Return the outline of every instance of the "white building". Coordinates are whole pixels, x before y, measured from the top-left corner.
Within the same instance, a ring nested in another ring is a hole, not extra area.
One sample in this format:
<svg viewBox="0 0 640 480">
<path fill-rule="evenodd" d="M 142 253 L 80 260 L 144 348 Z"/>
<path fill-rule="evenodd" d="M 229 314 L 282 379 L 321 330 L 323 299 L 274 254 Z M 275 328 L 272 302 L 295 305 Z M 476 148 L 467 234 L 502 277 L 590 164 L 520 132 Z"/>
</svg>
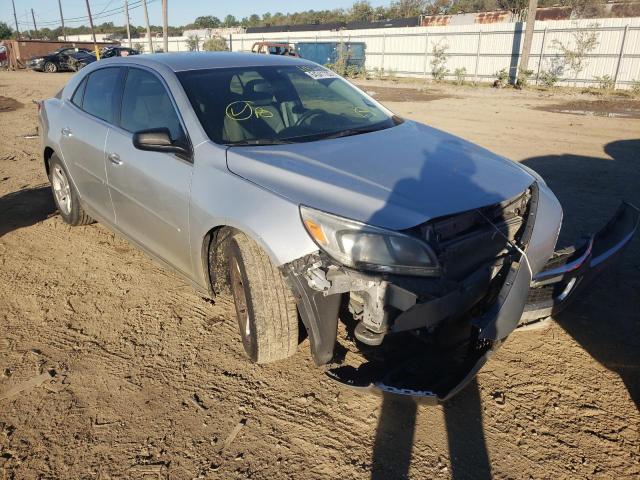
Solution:
<svg viewBox="0 0 640 480">
<path fill-rule="evenodd" d="M 92 42 L 93 38 L 92 34 L 80 34 L 78 35 L 67 35 L 66 41 L 73 42 Z M 96 42 L 107 42 L 110 40 L 106 38 L 111 35 L 109 34 L 100 33 L 96 35 Z M 58 39 L 60 41 L 65 41 L 64 36 L 59 36 Z"/>
</svg>

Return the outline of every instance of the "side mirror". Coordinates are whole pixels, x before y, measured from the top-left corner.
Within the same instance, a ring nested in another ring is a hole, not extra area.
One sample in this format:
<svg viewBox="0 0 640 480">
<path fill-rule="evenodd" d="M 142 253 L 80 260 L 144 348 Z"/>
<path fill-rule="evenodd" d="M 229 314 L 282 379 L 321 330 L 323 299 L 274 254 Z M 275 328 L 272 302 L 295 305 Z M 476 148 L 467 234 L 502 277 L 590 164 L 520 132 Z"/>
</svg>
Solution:
<svg viewBox="0 0 640 480">
<path fill-rule="evenodd" d="M 140 150 L 173 153 L 183 156 L 188 157 L 192 154 L 189 149 L 182 145 L 176 143 L 171 140 L 170 132 L 168 128 L 158 128 L 154 129 L 145 130 L 134 133 L 132 141 L 135 148 Z"/>
</svg>

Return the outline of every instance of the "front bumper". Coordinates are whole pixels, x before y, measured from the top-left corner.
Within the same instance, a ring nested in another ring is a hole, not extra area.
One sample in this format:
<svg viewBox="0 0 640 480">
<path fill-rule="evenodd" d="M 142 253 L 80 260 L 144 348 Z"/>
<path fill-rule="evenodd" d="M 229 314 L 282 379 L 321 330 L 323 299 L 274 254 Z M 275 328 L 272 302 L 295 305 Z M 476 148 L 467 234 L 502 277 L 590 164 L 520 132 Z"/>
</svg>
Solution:
<svg viewBox="0 0 640 480">
<path fill-rule="evenodd" d="M 43 69 L 44 61 L 27 61 L 26 64 L 26 68 L 29 69 L 38 71 L 42 71 Z"/>
<path fill-rule="evenodd" d="M 557 252 L 532 280 L 525 262 L 514 262 L 510 267 L 500 289 L 491 299 L 491 304 L 477 313 L 478 304 L 486 300 L 491 280 L 481 268 L 456 290 L 442 297 L 412 305 L 396 318 L 390 332 L 402 335 L 389 335 L 381 346 L 364 355 L 366 360 L 356 366 L 343 364 L 327 370 L 328 377 L 346 386 L 363 391 L 408 396 L 425 403 L 435 403 L 446 401 L 467 385 L 511 332 L 520 324 L 557 313 L 568 304 L 590 281 L 616 258 L 633 237 L 640 221 L 640 210 L 624 202 L 606 226 L 581 246 Z M 404 289 L 392 285 L 390 302 L 405 303 L 411 300 Z M 442 329 L 438 338 L 424 339 L 420 333 L 437 326 Z M 335 315 L 338 306 L 334 301 L 328 316 Z M 327 302 L 332 297 L 319 295 L 318 302 Z M 335 327 L 331 326 L 325 335 L 335 335 Z M 324 310 L 323 305 L 318 303 L 318 311 Z"/>
</svg>

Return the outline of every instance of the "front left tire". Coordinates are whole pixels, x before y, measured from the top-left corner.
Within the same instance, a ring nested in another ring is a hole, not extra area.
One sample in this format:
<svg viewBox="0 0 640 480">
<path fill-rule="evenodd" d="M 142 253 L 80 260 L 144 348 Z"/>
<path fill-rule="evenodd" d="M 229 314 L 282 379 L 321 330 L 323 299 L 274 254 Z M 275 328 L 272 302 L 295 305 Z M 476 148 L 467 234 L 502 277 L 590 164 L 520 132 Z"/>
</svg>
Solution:
<svg viewBox="0 0 640 480">
<path fill-rule="evenodd" d="M 230 286 L 234 299 L 239 329 L 245 351 L 249 358 L 256 363 L 268 363 L 287 358 L 295 354 L 299 338 L 297 309 L 295 299 L 282 274 L 266 253 L 257 243 L 241 232 L 235 231 L 226 242 L 226 254 Z"/>
</svg>

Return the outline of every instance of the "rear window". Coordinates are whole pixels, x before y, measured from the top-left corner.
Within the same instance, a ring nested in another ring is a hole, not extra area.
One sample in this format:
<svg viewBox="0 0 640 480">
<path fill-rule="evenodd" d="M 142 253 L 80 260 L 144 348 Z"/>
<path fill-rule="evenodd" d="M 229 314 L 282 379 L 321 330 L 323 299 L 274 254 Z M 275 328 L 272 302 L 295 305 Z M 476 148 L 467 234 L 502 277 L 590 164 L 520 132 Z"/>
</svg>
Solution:
<svg viewBox="0 0 640 480">
<path fill-rule="evenodd" d="M 84 93 L 86 87 L 87 81 L 87 77 L 85 77 L 77 88 L 72 97 L 71 100 L 73 104 L 80 108 L 82 108 L 82 104 Z M 61 93 L 62 91 L 58 92 Z"/>
<path fill-rule="evenodd" d="M 83 110 L 90 114 L 110 123 L 114 123 L 116 107 L 116 101 L 118 94 L 118 86 L 121 72 L 120 68 L 104 68 L 91 73 L 86 84 L 82 105 Z"/>
</svg>

